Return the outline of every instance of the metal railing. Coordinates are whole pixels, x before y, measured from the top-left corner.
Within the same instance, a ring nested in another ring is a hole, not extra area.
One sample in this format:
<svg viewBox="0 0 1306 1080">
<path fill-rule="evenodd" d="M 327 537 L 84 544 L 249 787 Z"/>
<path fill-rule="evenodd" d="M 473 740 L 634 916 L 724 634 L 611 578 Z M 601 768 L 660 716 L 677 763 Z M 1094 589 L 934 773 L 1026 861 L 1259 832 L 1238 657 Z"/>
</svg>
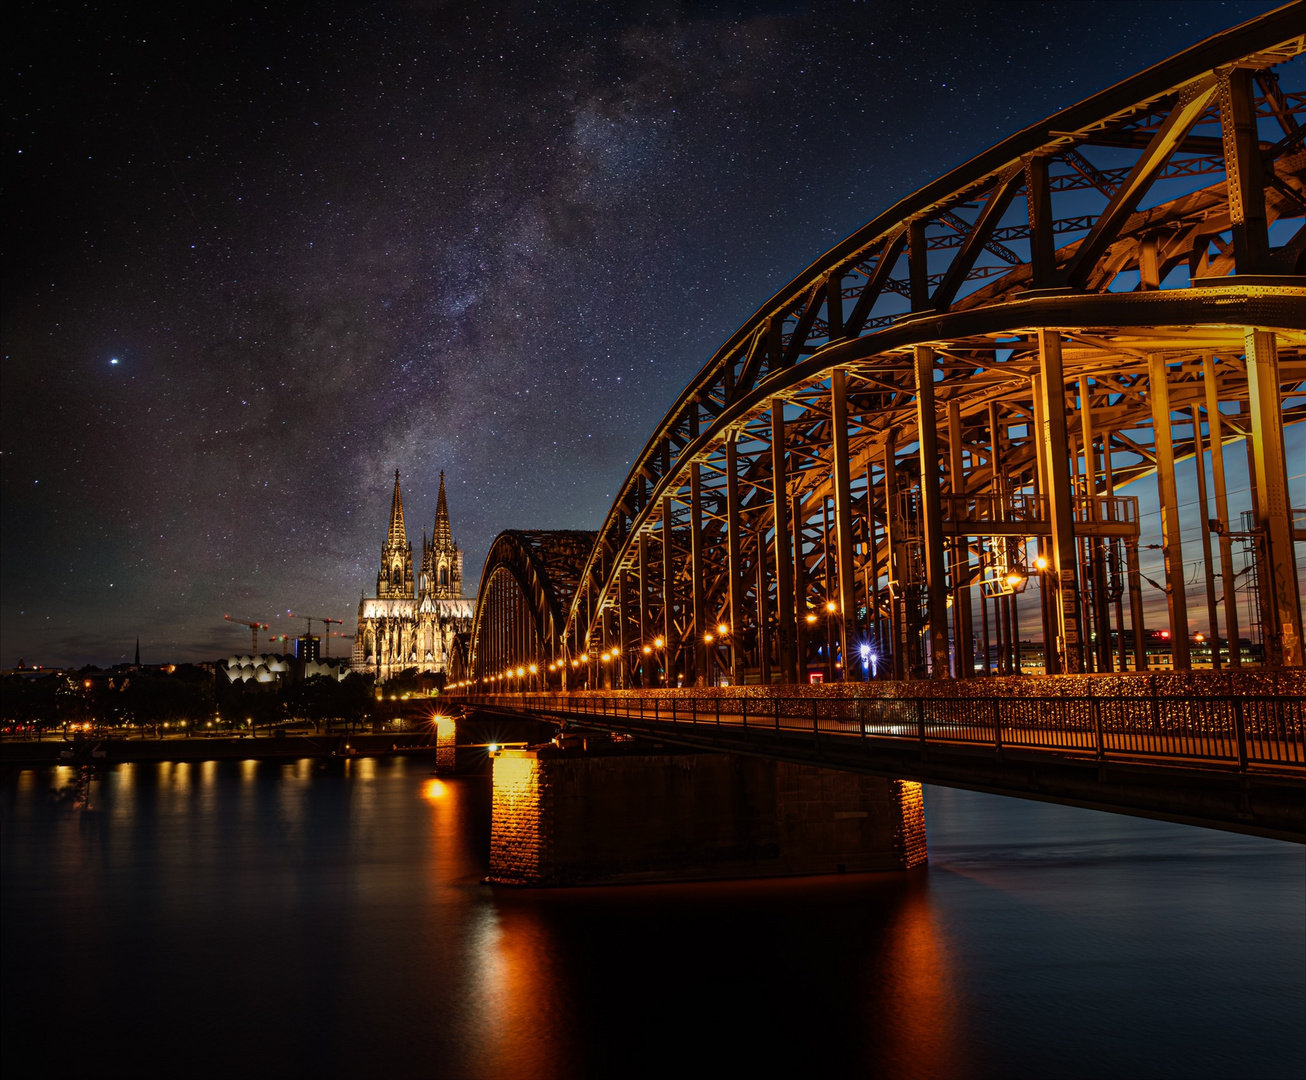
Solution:
<svg viewBox="0 0 1306 1080">
<path fill-rule="evenodd" d="M 466 703 L 564 719 L 629 721 L 643 729 L 727 727 L 732 738 L 836 739 L 846 746 L 851 742 L 948 746 L 1051 751 L 1072 756 L 1245 769 L 1306 767 L 1306 700 L 1293 696 L 1093 697 L 1088 696 L 932 698 L 679 696 L 643 692 L 618 694 L 513 694 L 468 697 Z"/>
</svg>

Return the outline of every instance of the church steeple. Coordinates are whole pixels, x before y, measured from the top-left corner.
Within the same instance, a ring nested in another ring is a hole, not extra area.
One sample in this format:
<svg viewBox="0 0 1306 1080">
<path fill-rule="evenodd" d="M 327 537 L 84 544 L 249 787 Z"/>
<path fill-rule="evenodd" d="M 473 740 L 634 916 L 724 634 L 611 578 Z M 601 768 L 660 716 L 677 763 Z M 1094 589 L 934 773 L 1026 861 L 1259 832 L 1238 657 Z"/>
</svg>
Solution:
<svg viewBox="0 0 1306 1080">
<path fill-rule="evenodd" d="M 437 549 L 447 549 L 453 546 L 450 522 L 444 482 L 444 472 L 441 470 L 434 528 L 432 539 L 432 546 Z"/>
<path fill-rule="evenodd" d="M 415 595 L 414 590 L 411 544 L 407 541 L 398 469 L 396 471 L 389 527 L 387 537 L 382 549 L 380 570 L 377 581 L 377 598 L 411 598 Z"/>
<path fill-rule="evenodd" d="M 445 488 L 443 471 L 441 471 L 434 527 L 429 546 L 424 541 L 422 567 L 423 591 L 436 599 L 455 599 L 461 597 L 462 553 L 453 540 Z"/>
<path fill-rule="evenodd" d="M 397 543 L 407 545 L 407 540 L 400 485 L 400 473 L 396 469 L 387 545 Z"/>
</svg>

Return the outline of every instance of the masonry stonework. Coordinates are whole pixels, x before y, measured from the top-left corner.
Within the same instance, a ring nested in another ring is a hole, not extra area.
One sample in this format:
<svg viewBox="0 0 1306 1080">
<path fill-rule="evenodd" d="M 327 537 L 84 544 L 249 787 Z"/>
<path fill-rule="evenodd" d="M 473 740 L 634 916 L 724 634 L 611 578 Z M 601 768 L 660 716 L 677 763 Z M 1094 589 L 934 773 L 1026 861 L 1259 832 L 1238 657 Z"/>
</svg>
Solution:
<svg viewBox="0 0 1306 1080">
<path fill-rule="evenodd" d="M 435 769 L 437 773 L 452 773 L 456 771 L 456 722 L 453 717 L 439 716 L 436 720 L 436 750 Z"/>
<path fill-rule="evenodd" d="M 927 860 L 920 785 L 757 758 L 712 753 L 628 751 L 595 753 L 546 747 L 528 751 L 505 751 L 495 758 L 490 881 L 521 885 L 575 885 L 645 881 L 749 877 L 909 869 Z"/>
</svg>

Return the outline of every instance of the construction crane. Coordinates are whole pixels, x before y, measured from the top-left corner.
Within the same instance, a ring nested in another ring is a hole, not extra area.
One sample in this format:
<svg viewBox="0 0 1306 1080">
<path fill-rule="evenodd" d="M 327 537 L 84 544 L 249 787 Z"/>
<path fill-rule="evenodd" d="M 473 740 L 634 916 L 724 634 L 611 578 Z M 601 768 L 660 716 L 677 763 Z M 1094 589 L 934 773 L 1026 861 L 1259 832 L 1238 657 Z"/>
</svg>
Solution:
<svg viewBox="0 0 1306 1080">
<path fill-rule="evenodd" d="M 333 623 L 343 626 L 343 620 L 317 616 L 297 615 L 287 609 L 288 618 L 304 618 L 307 623 L 307 637 L 311 638 L 312 634 L 311 630 L 313 621 L 319 621 L 325 625 L 324 634 L 326 638 L 326 658 L 330 656 L 329 648 L 331 632 L 329 626 Z"/>
<path fill-rule="evenodd" d="M 224 620 L 248 627 L 252 633 L 252 653 L 258 654 L 258 635 L 260 630 L 265 630 L 269 628 L 269 624 L 255 620 L 251 621 L 234 618 L 228 614 L 224 614 Z"/>
</svg>

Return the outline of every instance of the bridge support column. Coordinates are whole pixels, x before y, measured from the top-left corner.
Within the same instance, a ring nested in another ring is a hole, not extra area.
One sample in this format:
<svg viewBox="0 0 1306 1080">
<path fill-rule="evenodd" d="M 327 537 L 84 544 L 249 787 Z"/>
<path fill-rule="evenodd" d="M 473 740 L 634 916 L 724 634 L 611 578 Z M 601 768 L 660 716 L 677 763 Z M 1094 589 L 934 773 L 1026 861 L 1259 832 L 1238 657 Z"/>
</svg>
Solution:
<svg viewBox="0 0 1306 1080">
<path fill-rule="evenodd" d="M 1200 512 L 1200 535 L 1206 591 L 1209 641 L 1212 669 L 1221 668 L 1219 644 L 1219 626 L 1214 576 L 1213 552 L 1210 538 L 1208 494 L 1206 480 L 1200 406 L 1195 403 L 1191 408 L 1194 437 L 1194 456 L 1195 474 Z"/>
<path fill-rule="evenodd" d="M 1087 557 L 1084 579 L 1091 589 L 1092 642 L 1093 668 L 1099 673 L 1112 671 L 1112 661 L 1106 573 L 1106 549 L 1102 537 L 1092 537 L 1083 543 Z M 1098 501 L 1098 471 L 1095 428 L 1091 400 L 1090 376 L 1084 375 L 1079 380 L 1079 392 L 1082 452 L 1084 465 L 1085 520 L 1094 524 L 1102 520 L 1101 508 Z M 1090 611 L 1085 604 L 1085 616 Z"/>
<path fill-rule="evenodd" d="M 1264 535 L 1266 571 L 1259 586 L 1268 596 L 1269 603 L 1264 605 L 1274 620 L 1264 628 L 1268 663 L 1294 667 L 1303 667 L 1303 622 L 1293 549 L 1293 526 L 1288 505 L 1286 461 L 1276 341 L 1273 332 L 1249 329 L 1245 336 L 1245 347 L 1255 480 L 1258 497 L 1257 527 Z"/>
<path fill-rule="evenodd" d="M 1216 515 L 1218 527 L 1222 590 L 1225 607 L 1226 635 L 1228 639 L 1228 662 L 1231 667 L 1239 667 L 1241 660 L 1240 636 L 1230 529 L 1230 523 L 1224 462 L 1222 426 L 1218 385 L 1213 355 L 1207 353 L 1202 357 L 1204 393 L 1207 413 L 1208 437 L 1211 453 Z M 1205 521 L 1202 527 L 1210 527 Z"/>
<path fill-rule="evenodd" d="M 1052 572 L 1057 598 L 1058 636 L 1056 644 L 1063 672 L 1074 673 L 1082 670 L 1081 649 L 1078 616 L 1077 562 L 1067 433 L 1065 389 L 1059 331 L 1039 329 L 1038 334 L 1042 410 L 1041 453 L 1046 473 L 1046 493 L 1052 532 Z"/>
<path fill-rule="evenodd" d="M 588 736 L 589 749 L 553 747 L 502 751 L 493 760 L 490 881 L 521 886 L 570 886 L 624 882 L 737 878 L 911 869 L 927 860 L 921 785 L 764 759 L 716 753 L 668 752 L 624 744 L 595 748 L 595 736 Z"/>
<path fill-rule="evenodd" d="M 649 547 L 647 534 L 641 534 L 638 543 L 638 585 L 639 593 L 637 610 L 638 628 L 635 655 L 635 661 L 639 675 L 637 685 L 644 687 L 657 686 L 657 680 L 655 671 L 656 659 L 652 652 L 646 653 L 642 650 L 646 647 L 652 648 L 649 642 L 649 626 L 648 593 L 650 582 Z"/>
<path fill-rule="evenodd" d="M 853 562 L 853 539 L 854 527 L 851 498 L 851 479 L 849 454 L 846 377 L 844 370 L 837 367 L 832 373 L 831 379 L 837 571 L 839 600 L 838 625 L 842 680 L 847 680 L 852 663 L 849 639 L 856 615 Z"/>
<path fill-rule="evenodd" d="M 906 573 L 899 500 L 895 436 L 892 430 L 887 434 L 884 452 L 884 470 L 888 564 L 887 577 L 890 602 L 890 622 L 893 641 L 892 650 L 892 668 L 893 678 L 904 681 L 916 669 L 916 625 L 913 613 L 914 599 L 910 597 Z"/>
<path fill-rule="evenodd" d="M 1148 396 L 1151 404 L 1162 529 L 1162 537 L 1172 663 L 1174 670 L 1188 670 L 1190 666 L 1184 571 L 1171 423 L 1171 414 L 1166 357 L 1163 353 L 1149 353 Z"/>
<path fill-rule="evenodd" d="M 704 593 L 702 538 L 702 515 L 700 467 L 696 462 L 690 465 L 690 487 L 691 491 L 690 510 L 690 563 L 693 613 L 691 647 L 693 682 L 701 686 L 708 684 L 710 674 L 704 639 L 706 628 L 706 603 Z M 692 433 L 697 435 L 697 424 L 693 424 Z"/>
<path fill-rule="evenodd" d="M 794 644 L 795 626 L 795 611 L 793 581 L 793 551 L 789 528 L 787 471 L 785 443 L 784 401 L 774 396 L 771 400 L 772 464 L 772 495 L 774 526 L 774 556 L 776 579 L 777 617 L 777 656 L 783 682 L 793 683 L 798 681 L 797 663 Z"/>
<path fill-rule="evenodd" d="M 807 616 L 808 612 L 806 560 L 803 544 L 803 519 L 802 496 L 796 492 L 791 498 L 790 513 L 793 541 L 794 600 L 796 613 L 795 626 L 796 682 L 805 683 L 808 677 L 807 666 L 809 641 Z"/>
<path fill-rule="evenodd" d="M 920 473 L 920 494 L 924 533 L 925 563 L 930 646 L 930 673 L 932 678 L 947 677 L 949 652 L 947 617 L 947 587 L 943 540 L 936 410 L 934 386 L 934 350 L 927 346 L 916 346 L 914 350 L 916 403 Z"/>
<path fill-rule="evenodd" d="M 620 569 L 617 574 L 617 596 L 616 615 L 618 622 L 617 639 L 620 658 L 612 665 L 617 679 L 617 686 L 622 689 L 629 689 L 631 676 L 631 647 L 629 638 L 630 616 L 629 591 L 629 572 Z"/>
<path fill-rule="evenodd" d="M 951 553 L 952 567 L 954 646 L 956 656 L 955 675 L 959 678 L 972 678 L 974 673 L 973 628 L 971 594 L 971 574 L 969 538 L 963 534 L 954 539 Z M 949 469 L 949 488 L 954 500 L 952 519 L 963 522 L 968 516 L 964 501 L 968 491 L 964 468 L 964 455 L 960 403 L 951 400 L 948 405 Z"/>
<path fill-rule="evenodd" d="M 733 433 L 726 440 L 727 522 L 728 596 L 730 628 L 729 632 L 730 679 L 733 685 L 743 685 L 743 651 L 741 643 L 744 583 L 742 572 L 741 528 L 738 477 L 737 445 Z"/>
<path fill-rule="evenodd" d="M 439 773 L 453 773 L 456 769 L 456 721 L 453 717 L 441 715 L 435 718 L 436 732 L 436 749 L 435 770 Z"/>
<path fill-rule="evenodd" d="M 664 680 L 667 686 L 676 686 L 676 659 L 679 655 L 679 643 L 674 634 L 675 627 L 674 616 L 676 597 L 674 565 L 674 549 L 672 521 L 672 501 L 670 496 L 665 496 L 662 501 L 662 516 L 663 648 L 660 659 L 662 663 Z"/>
<path fill-rule="evenodd" d="M 764 529 L 760 527 L 756 530 L 756 606 L 759 679 L 760 685 L 769 685 L 771 681 L 770 646 L 768 629 L 770 624 L 769 595 L 770 584 L 766 563 L 766 542 Z"/>
</svg>

